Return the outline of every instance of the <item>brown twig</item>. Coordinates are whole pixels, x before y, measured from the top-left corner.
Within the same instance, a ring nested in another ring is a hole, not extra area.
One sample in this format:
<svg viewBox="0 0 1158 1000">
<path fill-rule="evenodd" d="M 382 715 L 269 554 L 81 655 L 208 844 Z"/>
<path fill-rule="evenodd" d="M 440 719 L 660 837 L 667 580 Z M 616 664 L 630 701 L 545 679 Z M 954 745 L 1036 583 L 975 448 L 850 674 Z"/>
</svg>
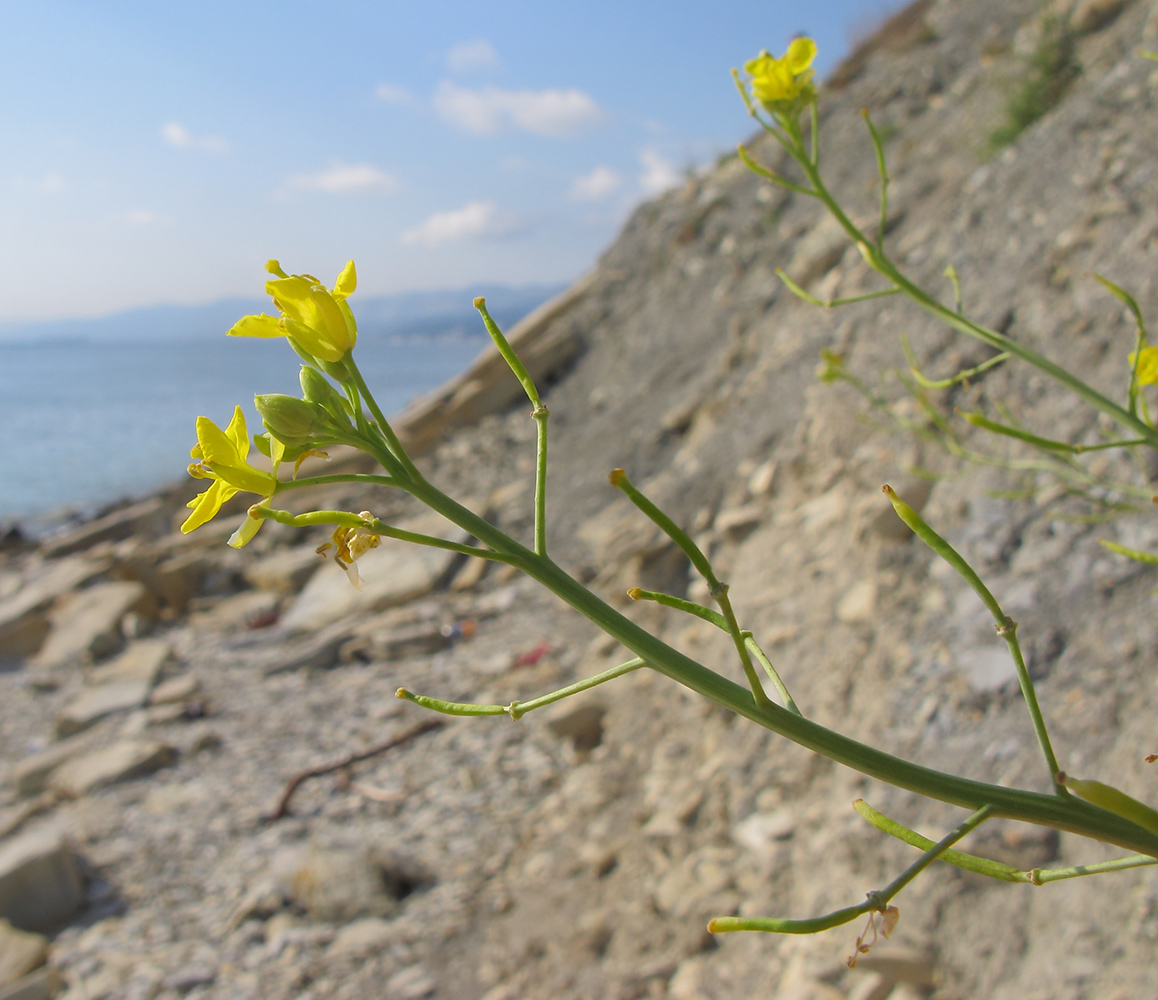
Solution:
<svg viewBox="0 0 1158 1000">
<path fill-rule="evenodd" d="M 429 719 L 365 750 L 350 753 L 334 761 L 305 770 L 293 776 L 286 785 L 275 808 L 268 818 L 268 822 L 274 822 L 288 815 L 290 802 L 298 787 L 308 779 L 339 771 L 354 764 L 384 753 L 403 745 L 423 734 L 443 727 L 445 723 L 441 720 Z"/>
</svg>

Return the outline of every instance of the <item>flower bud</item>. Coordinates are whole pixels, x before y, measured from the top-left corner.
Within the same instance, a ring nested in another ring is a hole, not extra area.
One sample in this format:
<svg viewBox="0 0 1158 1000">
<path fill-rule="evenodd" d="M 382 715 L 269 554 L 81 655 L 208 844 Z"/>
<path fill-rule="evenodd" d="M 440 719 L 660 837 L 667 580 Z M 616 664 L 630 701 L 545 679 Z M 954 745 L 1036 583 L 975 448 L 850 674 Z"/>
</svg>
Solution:
<svg viewBox="0 0 1158 1000">
<path fill-rule="evenodd" d="M 340 427 L 351 427 L 350 416 L 344 398 L 321 373 L 309 366 L 302 366 L 299 378 L 305 400 L 322 407 Z"/>
<path fill-rule="evenodd" d="M 279 440 L 286 444 L 302 442 L 325 429 L 320 424 L 325 418 L 325 411 L 314 403 L 284 394 L 267 394 L 254 396 L 255 406 L 266 428 Z"/>
</svg>

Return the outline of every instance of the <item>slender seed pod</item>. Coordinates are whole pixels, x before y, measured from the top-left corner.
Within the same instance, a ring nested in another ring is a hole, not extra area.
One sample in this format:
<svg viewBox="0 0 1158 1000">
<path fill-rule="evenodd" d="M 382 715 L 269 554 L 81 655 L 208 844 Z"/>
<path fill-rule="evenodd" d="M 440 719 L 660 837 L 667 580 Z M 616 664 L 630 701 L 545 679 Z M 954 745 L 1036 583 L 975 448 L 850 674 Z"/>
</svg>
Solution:
<svg viewBox="0 0 1158 1000">
<path fill-rule="evenodd" d="M 1098 781 L 1076 779 L 1062 772 L 1057 775 L 1058 782 L 1082 799 L 1127 819 L 1150 832 L 1158 834 L 1158 811 L 1131 797 L 1113 787 Z"/>
</svg>

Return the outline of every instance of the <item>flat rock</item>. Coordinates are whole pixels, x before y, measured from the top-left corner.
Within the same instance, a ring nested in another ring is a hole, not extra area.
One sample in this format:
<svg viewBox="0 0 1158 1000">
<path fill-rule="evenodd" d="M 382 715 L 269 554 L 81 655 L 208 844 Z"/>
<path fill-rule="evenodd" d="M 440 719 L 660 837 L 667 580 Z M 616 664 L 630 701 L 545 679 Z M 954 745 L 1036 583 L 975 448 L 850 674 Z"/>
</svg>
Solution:
<svg viewBox="0 0 1158 1000">
<path fill-rule="evenodd" d="M 207 611 L 203 611 L 191 616 L 190 623 L 196 627 L 217 631 L 228 631 L 243 628 L 253 627 L 253 623 L 276 614 L 278 599 L 276 594 L 259 591 L 248 591 L 224 598 Z"/>
<path fill-rule="evenodd" d="M 837 608 L 837 617 L 840 621 L 850 624 L 861 624 L 872 621 L 876 601 L 877 587 L 875 581 L 870 578 L 862 580 L 852 586 L 842 597 Z"/>
<path fill-rule="evenodd" d="M 92 670 L 88 676 L 90 683 L 103 684 L 130 681 L 143 681 L 152 687 L 172 652 L 172 645 L 163 639 L 142 639 L 131 642 L 124 651 L 113 659 Z"/>
<path fill-rule="evenodd" d="M 96 744 L 95 733 L 82 733 L 51 746 L 44 750 L 27 757 L 16 763 L 11 772 L 12 783 L 18 795 L 24 798 L 29 798 L 43 793 L 47 787 L 47 780 L 52 771 L 66 762 L 93 749 Z"/>
<path fill-rule="evenodd" d="M 405 603 L 427 593 L 450 572 L 461 557 L 454 552 L 383 538 L 379 547 L 371 550 L 359 559 L 357 565 L 363 581 L 362 589 L 358 590 L 351 584 L 344 571 L 331 560 L 319 568 L 282 619 L 282 625 L 293 631 L 313 631 L 354 613 L 370 613 Z M 429 514 L 404 523 L 397 527 L 463 543 L 469 536 L 437 514 Z"/>
<path fill-rule="evenodd" d="M 386 996 L 403 1000 L 420 1000 L 435 993 L 436 989 L 436 984 L 434 980 L 422 965 L 415 965 L 403 969 L 391 976 L 386 985 Z"/>
<path fill-rule="evenodd" d="M 42 935 L 23 931 L 13 927 L 6 919 L 0 919 L 0 987 L 7 986 L 43 965 L 47 957 L 49 946 L 49 940 Z"/>
<path fill-rule="evenodd" d="M 63 978 L 57 969 L 50 967 L 44 967 L 5 986 L 0 986 L 0 1000 L 49 1000 L 58 993 L 63 982 Z"/>
<path fill-rule="evenodd" d="M 156 593 L 167 605 L 179 613 L 186 612 L 190 602 L 198 593 L 203 580 L 214 564 L 214 560 L 203 552 L 194 551 L 179 554 L 165 560 L 157 566 L 153 582 Z"/>
<path fill-rule="evenodd" d="M 352 621 L 338 621 L 314 635 L 303 636 L 285 643 L 274 644 L 259 657 L 258 665 L 263 675 L 268 676 L 300 670 L 327 670 L 337 665 L 341 650 L 350 638 L 354 625 Z"/>
<path fill-rule="evenodd" d="M 39 670 L 48 670 L 79 665 L 113 652 L 121 642 L 120 623 L 124 615 L 147 595 L 144 585 L 136 581 L 113 581 L 98 584 L 70 596 L 52 615 L 52 629 L 44 645 L 31 663 Z"/>
<path fill-rule="evenodd" d="M 732 831 L 733 840 L 762 858 L 767 858 L 775 854 L 775 842 L 786 840 L 794 834 L 797 824 L 797 817 L 792 809 L 784 809 L 769 813 L 755 813 L 736 824 Z"/>
<path fill-rule="evenodd" d="M 25 831 L 0 848 L 0 918 L 10 921 L 13 926 L 28 931 L 50 930 L 80 910 L 84 903 L 84 885 L 75 855 L 59 827 L 42 825 Z"/>
<path fill-rule="evenodd" d="M 30 578 L 13 594 L 0 602 L 0 656 L 25 656 L 35 652 L 48 634 L 50 623 L 44 612 L 58 598 L 108 569 L 108 560 L 91 560 L 75 557 L 52 564 L 43 572 Z"/>
<path fill-rule="evenodd" d="M 391 922 L 375 917 L 368 917 L 351 922 L 339 931 L 328 949 L 328 954 L 333 957 L 342 956 L 362 958 L 387 948 L 397 935 L 396 929 Z"/>
<path fill-rule="evenodd" d="M 173 756 L 172 748 L 158 741 L 139 739 L 126 739 L 107 747 L 72 759 L 53 771 L 48 780 L 49 788 L 65 798 L 77 798 L 102 787 L 150 773 L 168 764 Z"/>
<path fill-rule="evenodd" d="M 191 673 L 171 678 L 156 687 L 148 698 L 149 704 L 154 706 L 174 704 L 186 701 L 196 695 L 200 689 L 200 680 L 196 675 Z"/>
<path fill-rule="evenodd" d="M 323 564 L 323 560 L 318 554 L 315 546 L 307 545 L 282 549 L 251 564 L 244 571 L 245 579 L 255 588 L 281 594 L 297 593 Z"/>
<path fill-rule="evenodd" d="M 167 520 L 163 501 L 157 496 L 122 508 L 105 516 L 89 522 L 78 528 L 51 539 L 42 546 L 41 551 L 47 558 L 56 558 L 85 550 L 100 542 L 122 540 L 149 530 L 159 532 L 165 530 Z"/>
<path fill-rule="evenodd" d="M 367 850 L 311 847 L 283 858 L 278 866 L 280 888 L 285 896 L 307 911 L 313 920 L 342 923 L 363 917 L 386 917 L 397 908 L 397 899 L 389 892 L 381 864 Z"/>
<path fill-rule="evenodd" d="M 603 718 L 606 712 L 606 706 L 597 702 L 591 702 L 573 705 L 563 702 L 548 711 L 547 724 L 550 731 L 559 738 L 570 738 L 576 749 L 581 751 L 594 749 L 601 743 L 603 731 Z"/>
<path fill-rule="evenodd" d="M 149 697 L 149 683 L 143 680 L 126 680 L 89 687 L 81 692 L 57 717 L 55 727 L 58 738 L 67 738 L 87 729 L 106 716 L 135 709 L 143 705 Z"/>
</svg>

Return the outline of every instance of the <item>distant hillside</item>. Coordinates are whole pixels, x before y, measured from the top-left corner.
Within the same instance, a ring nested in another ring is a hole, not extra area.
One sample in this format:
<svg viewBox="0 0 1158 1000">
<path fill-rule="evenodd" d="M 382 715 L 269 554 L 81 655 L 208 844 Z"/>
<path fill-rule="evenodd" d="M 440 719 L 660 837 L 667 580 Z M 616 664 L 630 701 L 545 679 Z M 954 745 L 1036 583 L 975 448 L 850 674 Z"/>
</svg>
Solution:
<svg viewBox="0 0 1158 1000">
<path fill-rule="evenodd" d="M 408 336 L 435 336 L 450 333 L 485 333 L 472 304 L 474 296 L 485 295 L 492 314 L 500 325 L 512 324 L 565 286 L 538 284 L 517 287 L 479 284 L 464 288 L 402 293 L 355 300 L 360 334 Z M 15 322 L 0 322 L 0 343 L 61 341 L 98 342 L 127 342 L 159 339 L 177 341 L 219 336 L 243 314 L 272 311 L 269 298 L 231 298 L 196 306 L 167 305 L 146 307 L 97 318 Z"/>
</svg>

